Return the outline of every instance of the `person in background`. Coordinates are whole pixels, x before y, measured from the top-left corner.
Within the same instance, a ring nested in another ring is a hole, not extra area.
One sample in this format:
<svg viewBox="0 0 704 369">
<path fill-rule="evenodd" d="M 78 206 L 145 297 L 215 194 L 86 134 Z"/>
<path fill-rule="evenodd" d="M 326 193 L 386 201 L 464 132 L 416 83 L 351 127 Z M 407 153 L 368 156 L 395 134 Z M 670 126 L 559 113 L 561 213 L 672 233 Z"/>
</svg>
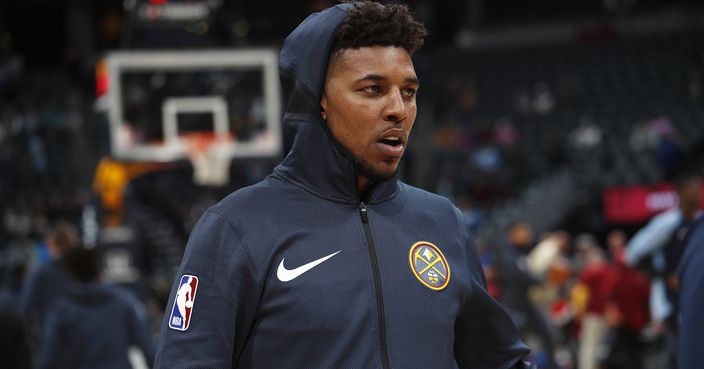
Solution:
<svg viewBox="0 0 704 369">
<path fill-rule="evenodd" d="M 553 352 L 554 345 L 550 330 L 544 316 L 530 299 L 529 294 L 531 288 L 538 285 L 542 282 L 529 273 L 526 266 L 525 256 L 530 252 L 534 242 L 534 234 L 530 225 L 523 221 L 517 221 L 509 227 L 507 238 L 500 251 L 497 266 L 500 291 L 499 301 L 507 308 L 515 323 L 522 331 L 533 333 L 538 337 L 545 360 L 543 367 L 547 369 L 555 367 Z"/>
<path fill-rule="evenodd" d="M 58 221 L 47 232 L 45 237 L 47 246 L 52 258 L 51 262 L 43 265 L 30 273 L 21 291 L 19 304 L 20 310 L 26 317 L 33 345 L 37 345 L 40 339 L 45 317 L 54 302 L 67 293 L 71 286 L 72 282 L 62 266 L 62 258 L 68 252 L 78 246 L 79 238 L 77 230 L 71 223 L 64 221 Z"/>
<path fill-rule="evenodd" d="M 575 241 L 576 248 L 584 256 L 584 266 L 579 275 L 579 283 L 587 292 L 588 300 L 586 311 L 582 317 L 579 341 L 578 369 L 596 369 L 600 360 L 599 348 L 609 328 L 605 319 L 605 310 L 608 299 L 612 295 L 616 281 L 616 275 L 611 265 L 606 261 L 603 250 L 599 247 L 592 235 L 584 234 L 578 236 Z"/>
<path fill-rule="evenodd" d="M 118 369 L 135 367 L 131 361 L 131 347 L 139 348 L 148 366 L 153 362 L 154 348 L 144 307 L 137 304 L 134 297 L 114 287 L 100 283 L 100 260 L 97 250 L 78 247 L 68 252 L 64 257 L 63 264 L 71 278 L 75 281 L 71 290 L 67 295 L 57 301 L 46 317 L 44 334 L 37 359 L 37 369 Z"/>
<path fill-rule="evenodd" d="M 646 226 L 635 234 L 626 247 L 625 261 L 630 266 L 640 266 L 649 256 L 653 266 L 648 267 L 652 274 L 651 278 L 650 311 L 658 331 L 663 331 L 670 358 L 670 367 L 676 367 L 676 355 L 678 320 L 678 280 L 676 271 L 686 245 L 683 241 L 690 227 L 702 215 L 701 206 L 702 199 L 701 186 L 701 180 L 697 177 L 684 177 L 675 181 L 675 188 L 678 198 L 678 206 L 664 212 L 654 217 Z"/>
<path fill-rule="evenodd" d="M 625 250 L 628 240 L 625 232 L 619 229 L 616 229 L 609 232 L 606 239 L 607 247 L 608 251 L 611 256 L 612 260 L 616 261 L 618 257 L 625 258 Z M 624 262 L 626 260 L 620 260 Z"/>
<path fill-rule="evenodd" d="M 668 299 L 650 302 L 654 319 L 663 322 L 670 317 L 674 311 L 672 292 L 677 289 L 677 278 L 675 272 L 678 263 L 684 249 L 683 240 L 689 228 L 702 213 L 700 208 L 702 199 L 700 180 L 695 177 L 689 177 L 676 181 L 675 186 L 679 201 L 678 206 L 656 216 L 642 229 L 636 233 L 626 247 L 625 262 L 632 266 L 638 266 L 648 257 L 652 257 L 652 263 L 655 275 L 651 292 L 654 298 L 667 295 Z"/>
<path fill-rule="evenodd" d="M 650 282 L 645 274 L 626 264 L 624 260 L 626 237 L 622 231 L 617 230 L 611 232 L 606 239 L 612 256 L 612 263 L 616 276 L 616 282 L 610 298 L 605 307 L 605 316 L 607 323 L 612 330 L 609 339 L 609 353 L 606 360 L 602 365 L 604 369 L 639 369 L 643 367 L 642 357 L 645 347 L 645 343 L 641 337 L 641 332 L 650 320 L 649 304 Z"/>
</svg>

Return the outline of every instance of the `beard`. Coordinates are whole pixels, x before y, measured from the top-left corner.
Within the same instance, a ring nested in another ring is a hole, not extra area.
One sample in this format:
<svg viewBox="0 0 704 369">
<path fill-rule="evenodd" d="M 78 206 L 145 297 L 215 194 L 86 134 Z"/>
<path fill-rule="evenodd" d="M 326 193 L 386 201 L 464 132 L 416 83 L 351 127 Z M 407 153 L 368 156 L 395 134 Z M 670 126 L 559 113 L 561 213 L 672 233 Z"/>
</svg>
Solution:
<svg viewBox="0 0 704 369">
<path fill-rule="evenodd" d="M 372 182 L 376 183 L 385 181 L 395 177 L 398 170 L 398 165 L 395 170 L 389 173 L 381 172 L 374 169 L 371 164 L 364 160 L 355 156 L 353 158 L 358 174 L 369 179 Z"/>
<path fill-rule="evenodd" d="M 329 128 L 326 124 L 325 129 L 328 135 L 332 140 L 335 147 L 341 151 L 347 158 L 352 160 L 355 166 L 358 175 L 365 177 L 372 182 L 376 183 L 385 181 L 395 177 L 398 170 L 398 165 L 395 170 L 389 173 L 382 172 L 375 170 L 369 162 L 355 155 L 341 142 L 330 132 Z"/>
</svg>

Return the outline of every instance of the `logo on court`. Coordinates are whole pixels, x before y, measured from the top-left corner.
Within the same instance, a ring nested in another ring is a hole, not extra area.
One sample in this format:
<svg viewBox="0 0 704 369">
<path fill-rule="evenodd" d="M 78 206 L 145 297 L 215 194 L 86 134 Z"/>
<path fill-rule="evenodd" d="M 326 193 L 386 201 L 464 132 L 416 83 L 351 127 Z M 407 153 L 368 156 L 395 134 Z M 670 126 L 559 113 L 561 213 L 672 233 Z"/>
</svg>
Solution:
<svg viewBox="0 0 704 369">
<path fill-rule="evenodd" d="M 413 274 L 422 284 L 431 289 L 438 291 L 443 289 L 448 285 L 450 278 L 450 269 L 446 259 L 438 247 L 431 243 L 423 240 L 412 245 L 409 254 L 409 261 Z"/>
<path fill-rule="evenodd" d="M 190 324 L 192 314 L 193 306 L 195 300 L 198 284 L 198 279 L 196 276 L 184 274 L 181 278 L 169 320 L 169 326 L 171 329 L 183 331 L 187 330 Z"/>
</svg>

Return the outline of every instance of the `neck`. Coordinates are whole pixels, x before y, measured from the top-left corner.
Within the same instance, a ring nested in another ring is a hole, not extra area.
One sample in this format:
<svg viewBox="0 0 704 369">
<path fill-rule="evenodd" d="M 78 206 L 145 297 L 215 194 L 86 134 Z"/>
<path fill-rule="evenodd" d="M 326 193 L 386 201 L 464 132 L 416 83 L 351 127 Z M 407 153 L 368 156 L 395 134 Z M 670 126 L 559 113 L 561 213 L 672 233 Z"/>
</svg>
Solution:
<svg viewBox="0 0 704 369">
<path fill-rule="evenodd" d="M 358 192 L 360 196 L 360 200 L 366 198 L 366 193 L 369 188 L 371 183 L 370 179 L 364 176 L 359 175 L 357 178 L 357 186 Z"/>
</svg>

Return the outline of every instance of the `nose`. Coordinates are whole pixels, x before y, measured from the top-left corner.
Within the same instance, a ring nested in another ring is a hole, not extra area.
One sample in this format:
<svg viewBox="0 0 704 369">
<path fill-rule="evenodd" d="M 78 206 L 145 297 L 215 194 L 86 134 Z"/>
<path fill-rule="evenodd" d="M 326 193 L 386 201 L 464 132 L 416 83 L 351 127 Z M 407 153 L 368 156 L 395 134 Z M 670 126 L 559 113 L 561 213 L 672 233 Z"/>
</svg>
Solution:
<svg viewBox="0 0 704 369">
<path fill-rule="evenodd" d="M 395 89 L 390 93 L 389 93 L 383 116 L 385 121 L 399 122 L 403 121 L 407 117 L 404 101 L 400 90 Z"/>
</svg>

